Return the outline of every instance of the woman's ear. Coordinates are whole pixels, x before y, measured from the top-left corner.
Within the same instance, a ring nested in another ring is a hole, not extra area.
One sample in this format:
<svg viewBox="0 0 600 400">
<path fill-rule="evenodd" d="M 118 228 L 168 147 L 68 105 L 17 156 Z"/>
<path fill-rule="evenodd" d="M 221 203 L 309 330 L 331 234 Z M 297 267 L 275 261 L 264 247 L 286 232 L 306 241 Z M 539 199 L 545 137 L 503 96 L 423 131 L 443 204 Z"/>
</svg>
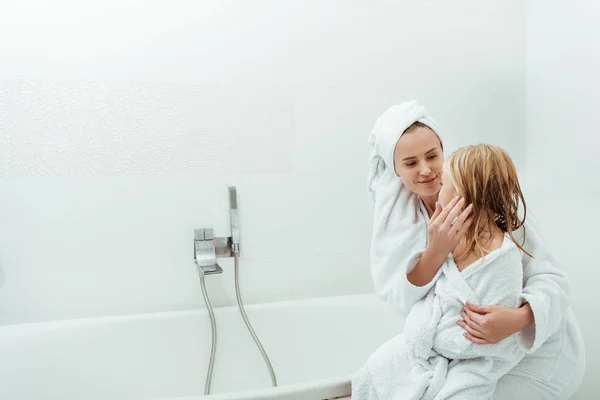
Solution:
<svg viewBox="0 0 600 400">
<path fill-rule="evenodd" d="M 394 165 L 390 166 L 393 168 L 394 172 L 397 177 L 401 177 L 400 172 L 401 172 L 399 168 L 399 163 L 396 162 L 396 158 L 399 157 L 398 143 L 397 141 L 395 146 L 392 158 L 392 164 Z"/>
</svg>

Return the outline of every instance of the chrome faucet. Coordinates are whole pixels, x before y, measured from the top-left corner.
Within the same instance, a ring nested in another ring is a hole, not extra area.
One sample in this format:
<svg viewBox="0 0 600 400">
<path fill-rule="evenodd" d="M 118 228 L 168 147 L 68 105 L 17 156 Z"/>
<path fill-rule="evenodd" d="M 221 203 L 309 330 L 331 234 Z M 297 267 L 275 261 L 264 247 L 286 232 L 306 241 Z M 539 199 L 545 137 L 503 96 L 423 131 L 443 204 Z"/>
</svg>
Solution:
<svg viewBox="0 0 600 400">
<path fill-rule="evenodd" d="M 216 274 L 224 272 L 217 262 L 217 253 L 215 245 L 215 240 L 212 227 L 207 229 L 198 229 L 194 230 L 194 259 L 200 271 L 205 274 Z"/>
<path fill-rule="evenodd" d="M 240 252 L 240 237 L 239 222 L 237 206 L 237 193 L 235 185 L 229 187 L 231 237 L 214 237 L 214 233 L 212 228 L 194 229 L 194 259 L 201 274 L 218 274 L 224 272 L 218 264 L 217 258 L 239 256 Z"/>
</svg>

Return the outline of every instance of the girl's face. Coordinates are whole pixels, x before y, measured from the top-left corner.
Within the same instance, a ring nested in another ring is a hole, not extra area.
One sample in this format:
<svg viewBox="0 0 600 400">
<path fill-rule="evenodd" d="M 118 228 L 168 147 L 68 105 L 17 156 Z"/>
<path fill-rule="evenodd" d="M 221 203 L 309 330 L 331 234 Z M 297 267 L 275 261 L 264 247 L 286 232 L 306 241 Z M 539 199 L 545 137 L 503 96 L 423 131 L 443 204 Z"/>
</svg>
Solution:
<svg viewBox="0 0 600 400">
<path fill-rule="evenodd" d="M 396 174 L 402 178 L 404 183 L 408 189 L 423 197 L 436 196 L 440 190 L 441 185 L 443 162 L 443 154 L 440 141 L 438 137 L 430 128 L 420 127 L 412 131 L 402 135 L 396 145 L 394 153 L 394 167 Z"/>
<path fill-rule="evenodd" d="M 438 202 L 444 207 L 458 194 L 456 190 L 450 174 L 450 167 L 448 162 L 445 162 L 443 167 L 442 180 L 442 186 L 439 195 Z"/>
</svg>

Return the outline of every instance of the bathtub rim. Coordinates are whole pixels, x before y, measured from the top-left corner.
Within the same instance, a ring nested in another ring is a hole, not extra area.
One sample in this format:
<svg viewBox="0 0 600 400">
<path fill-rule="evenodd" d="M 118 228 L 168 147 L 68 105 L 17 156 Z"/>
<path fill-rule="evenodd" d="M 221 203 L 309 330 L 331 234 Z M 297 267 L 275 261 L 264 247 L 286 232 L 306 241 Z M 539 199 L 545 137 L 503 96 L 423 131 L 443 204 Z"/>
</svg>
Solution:
<svg viewBox="0 0 600 400">
<path fill-rule="evenodd" d="M 37 326 L 43 331 L 66 328 L 76 326 L 89 326 L 132 321 L 142 321 L 152 319 L 167 319 L 175 317 L 195 316 L 208 316 L 208 310 L 203 307 L 190 309 L 132 313 L 113 315 L 68 318 L 14 323 L 15 324 L 0 324 L 0 333 L 10 332 L 11 330 L 20 331 L 34 331 Z M 373 293 L 360 293 L 358 294 L 318 297 L 314 297 L 299 299 L 284 300 L 243 305 L 246 311 L 267 310 L 275 310 L 293 306 L 314 306 L 326 302 L 333 305 L 348 305 L 352 303 L 362 303 L 366 300 L 380 299 Z M 213 307 L 214 311 L 219 314 L 240 313 L 237 305 L 230 306 Z"/>
<path fill-rule="evenodd" d="M 238 400 L 243 398 L 245 400 L 279 400 L 282 396 L 286 396 L 286 400 L 298 400 L 329 399 L 344 398 L 351 395 L 351 383 L 352 375 L 340 376 L 274 387 L 265 388 L 206 395 L 169 398 L 153 398 L 145 400 Z M 305 397 L 308 395 L 312 396 L 309 398 Z"/>
</svg>

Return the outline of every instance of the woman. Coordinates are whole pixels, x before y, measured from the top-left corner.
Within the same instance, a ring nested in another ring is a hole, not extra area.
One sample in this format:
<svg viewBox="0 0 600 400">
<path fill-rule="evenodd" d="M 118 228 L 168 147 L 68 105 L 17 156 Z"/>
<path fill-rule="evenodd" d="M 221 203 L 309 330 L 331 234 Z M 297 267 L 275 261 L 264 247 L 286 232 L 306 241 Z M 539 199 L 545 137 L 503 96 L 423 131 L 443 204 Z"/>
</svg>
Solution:
<svg viewBox="0 0 600 400">
<path fill-rule="evenodd" d="M 468 205 L 457 201 L 441 211 L 437 203 L 443 166 L 443 148 L 438 128 L 423 106 L 412 100 L 390 108 L 377 121 L 369 139 L 372 146 L 371 171 L 369 178 L 369 189 L 374 205 L 374 223 L 371 250 L 371 270 L 376 292 L 402 315 L 406 316 L 414 305 L 434 287 L 441 272 L 440 267 L 470 226 Z M 541 236 L 540 228 L 529 212 L 525 226 L 526 235 L 518 230 L 515 234 L 523 244 L 523 248 L 536 258 L 523 254 L 523 307 L 515 308 L 482 304 L 466 304 L 459 323 L 468 339 L 477 344 L 498 343 L 514 334 L 526 355 L 519 363 L 500 379 L 495 391 L 494 399 L 565 399 L 572 395 L 582 380 L 585 367 L 584 347 L 579 328 L 569 304 L 569 286 L 565 276 L 557 267 L 557 263 Z"/>
<path fill-rule="evenodd" d="M 404 333 L 391 343 L 396 346 L 377 352 L 367 361 L 367 366 L 354 376 L 353 383 L 355 400 L 407 399 L 492 399 L 499 379 L 517 365 L 526 356 L 515 335 L 498 343 L 484 346 L 470 342 L 462 333 L 462 328 L 457 324 L 465 301 L 514 307 L 522 305 L 523 270 L 522 254 L 527 253 L 514 235 L 517 230 L 522 228 L 525 218 L 519 215 L 519 207 L 526 209 L 516 170 L 510 157 L 500 148 L 490 145 L 481 145 L 463 147 L 451 155 L 444 166 L 439 201 L 447 211 L 460 201 L 459 195 L 471 204 L 468 211 L 461 216 L 446 218 L 444 224 L 453 224 L 456 231 L 467 225 L 462 223 L 468 213 L 473 220 L 462 240 L 452 249 L 452 254 L 443 264 L 434 288 L 423 298 L 413 305 L 405 321 Z M 437 207 L 430 220 L 436 220 L 443 210 Z M 457 206 L 454 213 L 463 212 Z"/>
</svg>

